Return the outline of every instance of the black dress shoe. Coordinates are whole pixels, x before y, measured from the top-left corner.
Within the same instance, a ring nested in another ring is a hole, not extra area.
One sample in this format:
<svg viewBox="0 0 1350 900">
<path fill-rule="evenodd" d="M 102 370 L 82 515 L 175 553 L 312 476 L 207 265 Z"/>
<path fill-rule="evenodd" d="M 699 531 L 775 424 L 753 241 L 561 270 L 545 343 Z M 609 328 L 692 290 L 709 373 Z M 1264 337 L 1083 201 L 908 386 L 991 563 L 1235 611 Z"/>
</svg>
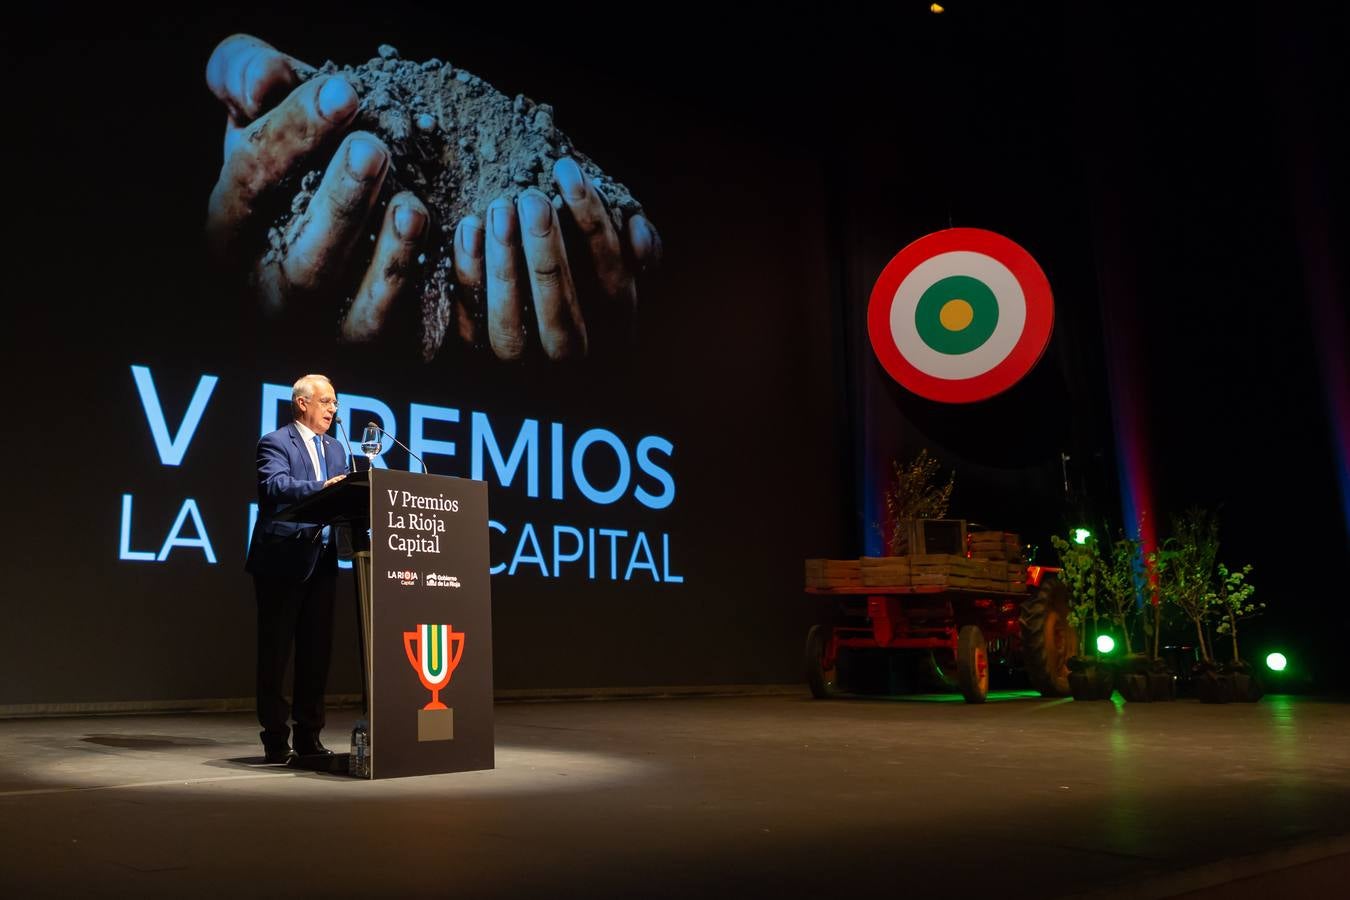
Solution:
<svg viewBox="0 0 1350 900">
<path fill-rule="evenodd" d="M 291 749 L 287 746 L 282 745 L 274 747 L 265 747 L 265 762 L 269 764 L 283 764 L 288 763 L 293 755 Z"/>
<path fill-rule="evenodd" d="M 329 756 L 334 755 L 332 751 L 323 746 L 317 735 L 305 738 L 297 737 L 295 741 L 295 753 L 300 756 L 314 756 L 318 755 Z"/>
</svg>

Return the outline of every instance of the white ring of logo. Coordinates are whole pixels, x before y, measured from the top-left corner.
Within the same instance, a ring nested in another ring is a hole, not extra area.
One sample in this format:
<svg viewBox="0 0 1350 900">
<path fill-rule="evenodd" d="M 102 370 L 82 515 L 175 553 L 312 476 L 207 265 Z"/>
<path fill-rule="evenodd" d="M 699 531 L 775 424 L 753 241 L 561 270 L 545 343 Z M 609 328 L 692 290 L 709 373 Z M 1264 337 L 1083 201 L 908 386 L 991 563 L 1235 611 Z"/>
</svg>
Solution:
<svg viewBox="0 0 1350 900">
<path fill-rule="evenodd" d="M 933 256 L 914 267 L 897 288 L 892 301 L 889 320 L 891 336 L 902 356 L 917 369 L 933 377 L 951 380 L 969 379 L 987 373 L 1009 356 L 1024 331 L 1027 311 L 1025 295 L 1019 282 L 1009 269 L 993 257 L 972 251 L 951 251 Z M 998 303 L 999 319 L 994 331 L 982 345 L 964 354 L 946 354 L 933 349 L 919 335 L 915 322 L 915 312 L 922 294 L 937 281 L 953 275 L 963 275 L 978 279 L 987 285 Z"/>
</svg>

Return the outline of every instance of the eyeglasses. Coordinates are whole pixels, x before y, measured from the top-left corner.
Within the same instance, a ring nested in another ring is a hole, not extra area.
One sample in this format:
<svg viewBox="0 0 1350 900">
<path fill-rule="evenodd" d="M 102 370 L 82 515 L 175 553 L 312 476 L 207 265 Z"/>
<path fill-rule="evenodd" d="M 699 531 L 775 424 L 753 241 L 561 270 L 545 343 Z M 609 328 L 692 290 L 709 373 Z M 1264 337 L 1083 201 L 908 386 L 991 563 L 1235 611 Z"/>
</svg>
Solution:
<svg viewBox="0 0 1350 900">
<path fill-rule="evenodd" d="M 304 400 L 308 403 L 313 403 L 319 405 L 328 407 L 336 411 L 339 407 L 337 399 L 322 400 L 314 398 L 301 397 L 300 399 Z"/>
</svg>

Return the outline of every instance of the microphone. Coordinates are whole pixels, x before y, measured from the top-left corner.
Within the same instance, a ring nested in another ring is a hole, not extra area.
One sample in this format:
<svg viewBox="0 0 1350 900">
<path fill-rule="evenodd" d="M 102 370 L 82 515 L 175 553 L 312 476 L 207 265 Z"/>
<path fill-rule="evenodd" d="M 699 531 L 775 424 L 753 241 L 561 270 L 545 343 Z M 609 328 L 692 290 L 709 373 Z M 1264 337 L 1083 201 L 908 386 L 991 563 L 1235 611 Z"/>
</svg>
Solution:
<svg viewBox="0 0 1350 900">
<path fill-rule="evenodd" d="M 382 436 L 386 436 L 398 446 L 407 452 L 410 457 L 417 460 L 421 465 L 423 470 L 423 474 L 429 474 L 428 468 L 422 458 L 413 453 L 410 449 L 400 442 L 392 435 L 385 432 L 383 428 L 374 422 L 368 422 L 367 427 L 377 429 Z"/>
<path fill-rule="evenodd" d="M 345 456 L 347 459 L 347 474 L 354 474 L 354 457 L 351 451 L 351 445 L 348 437 L 345 431 L 342 427 L 343 423 L 341 417 L 335 414 L 333 418 L 339 429 L 343 437 L 345 448 Z"/>
</svg>

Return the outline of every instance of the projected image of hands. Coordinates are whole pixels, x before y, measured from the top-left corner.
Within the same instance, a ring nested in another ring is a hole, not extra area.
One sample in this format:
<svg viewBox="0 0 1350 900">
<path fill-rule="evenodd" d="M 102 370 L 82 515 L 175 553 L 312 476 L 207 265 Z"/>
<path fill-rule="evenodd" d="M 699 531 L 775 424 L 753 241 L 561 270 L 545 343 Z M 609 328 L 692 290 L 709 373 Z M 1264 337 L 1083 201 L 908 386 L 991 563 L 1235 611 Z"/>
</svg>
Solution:
<svg viewBox="0 0 1350 900">
<path fill-rule="evenodd" d="M 505 97 L 475 75 L 437 60 L 406 62 L 388 45 L 366 64 L 341 69 L 331 62 L 318 69 L 250 35 L 234 35 L 220 42 L 206 64 L 206 84 L 226 113 L 223 166 L 208 203 L 206 231 L 213 258 L 279 331 L 303 326 L 309 336 L 331 328 L 336 340 L 429 361 L 441 354 L 464 354 L 497 361 L 575 360 L 619 350 L 632 341 L 640 279 L 660 261 L 661 242 L 656 230 L 626 187 L 606 174 L 553 125 L 553 108 L 521 96 Z"/>
</svg>

